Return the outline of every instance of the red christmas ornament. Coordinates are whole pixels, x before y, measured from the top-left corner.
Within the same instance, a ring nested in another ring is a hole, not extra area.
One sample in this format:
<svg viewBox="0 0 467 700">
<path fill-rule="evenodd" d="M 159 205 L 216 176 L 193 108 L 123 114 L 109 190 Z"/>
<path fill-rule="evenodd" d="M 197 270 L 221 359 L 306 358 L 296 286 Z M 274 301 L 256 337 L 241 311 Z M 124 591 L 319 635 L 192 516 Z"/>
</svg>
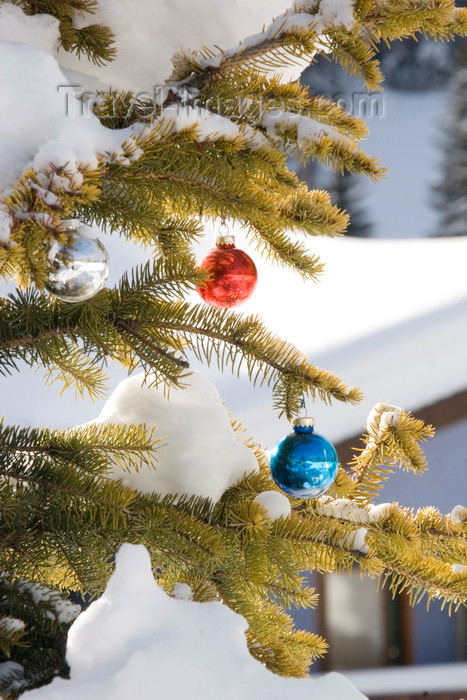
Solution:
<svg viewBox="0 0 467 700">
<path fill-rule="evenodd" d="M 222 307 L 232 307 L 242 304 L 253 292 L 257 282 L 257 269 L 252 259 L 243 251 L 235 247 L 235 236 L 228 235 L 218 237 L 216 241 L 216 248 L 212 249 L 199 263 L 198 268 L 210 274 L 211 278 L 203 287 L 198 287 L 197 290 L 204 301 L 211 305 Z"/>
</svg>

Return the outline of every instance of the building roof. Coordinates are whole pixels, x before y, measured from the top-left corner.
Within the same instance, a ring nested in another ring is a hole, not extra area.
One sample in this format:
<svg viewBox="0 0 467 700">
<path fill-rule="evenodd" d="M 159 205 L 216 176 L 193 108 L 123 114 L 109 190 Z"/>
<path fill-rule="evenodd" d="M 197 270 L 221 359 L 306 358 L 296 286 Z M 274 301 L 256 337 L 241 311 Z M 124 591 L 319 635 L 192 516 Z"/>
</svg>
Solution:
<svg viewBox="0 0 467 700">
<path fill-rule="evenodd" d="M 319 284 L 304 283 L 291 272 L 260 264 L 260 280 L 254 296 L 241 310 L 260 312 L 268 327 L 306 352 L 312 363 L 336 373 L 349 384 L 359 386 L 366 396 L 358 407 L 334 403 L 331 407 L 316 403 L 309 410 L 317 419 L 318 431 L 338 442 L 361 432 L 370 409 L 381 399 L 415 411 L 467 390 L 467 237 L 440 239 L 385 240 L 348 238 L 311 241 L 310 248 L 319 254 L 327 268 Z M 228 406 L 241 416 L 255 435 L 260 431 L 264 442 L 268 430 L 258 424 L 268 410 L 266 394 L 259 392 L 250 394 L 247 410 L 239 404 L 232 407 L 230 399 L 226 396 Z M 235 390 L 230 377 L 225 377 L 226 389 L 233 394 Z"/>
</svg>

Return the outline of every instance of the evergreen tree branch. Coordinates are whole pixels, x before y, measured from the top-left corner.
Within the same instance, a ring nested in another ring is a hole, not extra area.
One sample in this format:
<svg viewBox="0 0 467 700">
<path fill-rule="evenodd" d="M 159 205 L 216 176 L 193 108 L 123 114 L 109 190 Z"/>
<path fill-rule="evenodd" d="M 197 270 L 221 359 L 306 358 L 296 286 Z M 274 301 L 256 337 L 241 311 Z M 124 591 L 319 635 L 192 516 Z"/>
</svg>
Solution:
<svg viewBox="0 0 467 700">
<path fill-rule="evenodd" d="M 147 279 L 137 297 L 135 289 L 130 289 L 126 280 L 118 293 L 104 292 L 85 304 L 66 305 L 49 302 L 36 293 L 31 292 L 3 302 L 3 314 L 0 308 L 0 323 L 9 333 L 0 346 L 0 367 L 10 367 L 12 350 L 30 364 L 36 362 L 39 356 L 43 364 L 53 363 L 61 348 L 54 343 L 56 336 L 69 335 L 74 342 L 81 338 L 83 353 L 96 360 L 104 354 L 132 367 L 141 366 L 147 373 L 151 372 L 162 378 L 177 382 L 186 361 L 173 355 L 173 350 L 185 354 L 187 347 L 209 362 L 214 349 L 222 366 L 226 363 L 237 369 L 245 362 L 250 378 L 255 382 L 259 376 L 273 387 L 277 409 L 291 417 L 300 411 L 300 394 L 318 395 L 325 400 L 334 399 L 353 402 L 360 400 L 360 392 L 354 388 L 349 388 L 331 373 L 313 367 L 297 349 L 266 331 L 259 318 L 242 316 L 225 310 L 211 308 L 207 310 L 205 305 L 191 305 L 184 302 L 167 302 L 147 290 Z M 30 318 L 25 326 L 21 309 L 30 306 L 34 298 L 43 311 L 53 310 L 53 317 L 47 314 L 47 329 L 40 328 L 44 317 Z M 134 317 L 136 298 L 138 302 L 138 318 Z M 15 323 L 6 323 L 14 317 Z"/>
<path fill-rule="evenodd" d="M 188 361 L 175 356 L 173 353 L 169 352 L 158 345 L 148 340 L 146 336 L 136 330 L 136 322 L 132 320 L 121 320 L 119 319 L 116 324 L 117 330 L 123 333 L 127 336 L 131 336 L 138 341 L 141 346 L 145 347 L 159 355 L 164 359 L 174 363 L 179 367 L 187 370 L 190 366 Z"/>
<path fill-rule="evenodd" d="M 174 122 L 169 119 L 162 120 L 134 142 L 143 154 L 129 165 L 123 165 L 118 159 L 87 173 L 82 173 L 84 180 L 80 192 L 53 192 L 61 202 L 59 212 L 50 208 L 30 185 L 42 174 L 27 172 L 7 201 L 16 221 L 12 237 L 13 245 L 2 253 L 5 258 L 4 273 L 20 275 L 20 280 L 28 285 L 33 280 L 40 289 L 47 278 L 49 262 L 46 253 L 46 241 L 64 240 L 60 225 L 60 216 L 66 216 L 70 207 L 78 208 L 85 220 L 103 223 L 112 228 L 117 227 L 126 235 L 165 253 L 186 255 L 192 240 L 198 236 L 200 212 L 207 218 L 235 218 L 244 223 L 262 252 L 282 263 L 294 267 L 305 277 L 313 277 L 319 270 L 316 257 L 309 254 L 306 246 L 291 239 L 288 231 L 298 231 L 310 235 L 339 235 L 344 232 L 347 222 L 347 216 L 331 203 L 326 193 L 308 191 L 287 168 L 285 157 L 263 137 L 259 144 L 250 131 L 239 130 L 238 138 L 228 139 L 213 134 L 213 139 L 199 140 L 194 112 L 194 127 L 180 132 L 174 131 Z M 176 234 L 178 224 L 182 227 L 180 235 Z M 198 220 L 187 219 L 187 212 Z M 14 214 L 22 210 L 21 218 Z"/>
<path fill-rule="evenodd" d="M 434 434 L 433 426 L 426 426 L 420 421 L 413 418 L 410 413 L 403 412 L 391 413 L 391 407 L 381 403 L 375 412 L 374 421 L 369 427 L 369 434 L 363 437 L 365 445 L 364 449 L 360 448 L 351 465 L 355 475 L 355 488 L 353 494 L 354 499 L 372 499 L 376 494 L 397 464 L 404 469 L 420 474 L 426 469 L 426 460 L 418 444 Z M 381 421 L 386 414 L 386 420 Z"/>
<path fill-rule="evenodd" d="M 13 0 L 14 4 L 19 5 L 27 15 L 44 14 L 51 15 L 59 20 L 60 43 L 65 51 L 74 52 L 79 56 L 83 54 L 97 65 L 101 65 L 114 59 L 116 55 L 115 37 L 108 27 L 98 24 L 89 25 L 77 30 L 73 23 L 74 15 L 84 16 L 86 14 L 94 14 L 97 7 L 97 0 L 69 0 L 65 2 L 61 0 Z"/>
</svg>

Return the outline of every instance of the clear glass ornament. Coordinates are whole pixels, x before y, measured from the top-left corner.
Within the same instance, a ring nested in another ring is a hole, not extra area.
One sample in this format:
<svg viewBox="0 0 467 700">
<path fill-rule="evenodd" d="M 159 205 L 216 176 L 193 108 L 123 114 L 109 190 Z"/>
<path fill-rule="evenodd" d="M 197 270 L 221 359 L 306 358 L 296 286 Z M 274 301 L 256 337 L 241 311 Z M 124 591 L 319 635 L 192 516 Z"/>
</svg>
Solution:
<svg viewBox="0 0 467 700">
<path fill-rule="evenodd" d="M 60 300 L 67 302 L 81 302 L 91 298 L 104 287 L 109 273 L 109 259 L 107 251 L 101 241 L 90 232 L 89 228 L 77 219 L 62 220 L 62 227 L 66 231 L 67 239 L 66 243 L 53 242 L 48 251 L 49 271 L 45 287 L 48 292 Z"/>
<path fill-rule="evenodd" d="M 313 419 L 307 417 L 296 419 L 293 426 L 293 432 L 281 440 L 271 453 L 270 465 L 272 477 L 278 486 L 286 493 L 297 498 L 310 498 L 318 496 L 327 491 L 335 480 L 338 469 L 338 459 L 336 451 L 332 444 L 324 437 L 314 432 Z"/>
</svg>

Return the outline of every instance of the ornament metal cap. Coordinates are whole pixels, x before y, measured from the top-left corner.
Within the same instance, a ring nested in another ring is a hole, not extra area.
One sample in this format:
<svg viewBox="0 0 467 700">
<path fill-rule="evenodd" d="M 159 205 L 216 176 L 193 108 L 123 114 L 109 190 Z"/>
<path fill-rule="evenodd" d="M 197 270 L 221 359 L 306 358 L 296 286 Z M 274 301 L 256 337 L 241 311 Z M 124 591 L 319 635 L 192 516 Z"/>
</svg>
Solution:
<svg viewBox="0 0 467 700">
<path fill-rule="evenodd" d="M 230 245 L 234 246 L 235 244 L 235 237 L 232 235 L 219 235 L 216 239 L 216 245 L 219 246 L 226 245 Z"/>
<path fill-rule="evenodd" d="M 312 417 L 297 417 L 299 418 L 295 418 L 292 424 L 293 427 L 313 427 L 314 425 L 314 418 Z"/>
</svg>

